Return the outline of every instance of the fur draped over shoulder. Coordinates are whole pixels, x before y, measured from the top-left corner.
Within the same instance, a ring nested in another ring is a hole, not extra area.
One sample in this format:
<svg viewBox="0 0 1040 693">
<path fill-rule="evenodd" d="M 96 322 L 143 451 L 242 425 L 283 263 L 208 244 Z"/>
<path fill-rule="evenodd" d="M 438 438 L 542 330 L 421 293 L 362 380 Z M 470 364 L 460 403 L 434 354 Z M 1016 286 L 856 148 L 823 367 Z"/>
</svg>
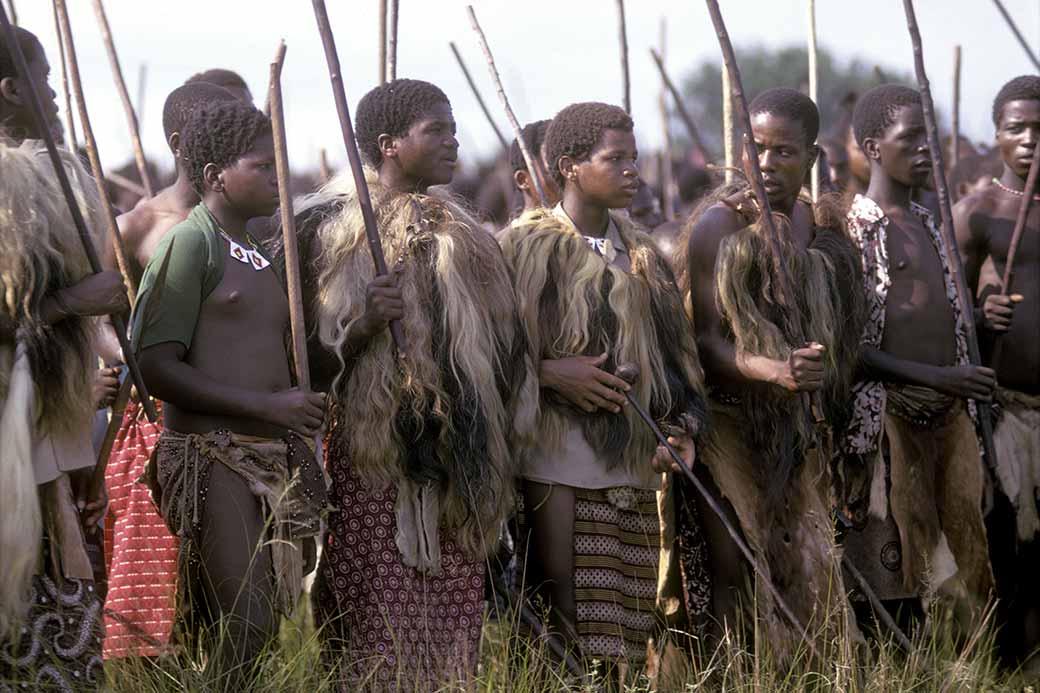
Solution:
<svg viewBox="0 0 1040 693">
<path fill-rule="evenodd" d="M 419 483 L 433 482 L 441 488 L 442 524 L 458 531 L 463 545 L 473 552 L 486 551 L 497 539 L 500 525 L 512 511 L 517 463 L 511 447 L 533 431 L 537 387 L 508 271 L 497 244 L 460 205 L 442 193 L 394 194 L 382 187 L 373 171 L 366 172 L 386 260 L 404 293 L 405 313 L 402 325 L 407 346 L 401 359 L 396 355 L 388 329 L 375 336 L 360 353 L 345 363 L 343 353 L 351 322 L 363 315 L 367 288 L 375 273 L 351 176 L 343 174 L 297 205 L 301 243 L 321 248 L 317 265 L 307 270 L 317 273 L 314 311 L 320 342 L 341 359 L 334 385 L 338 429 L 351 465 L 375 488 L 383 488 L 403 477 Z"/>
<path fill-rule="evenodd" d="M 773 214 L 783 242 L 784 263 L 792 283 L 794 307 L 806 339 L 824 344 L 825 383 L 823 398 L 826 420 L 839 432 L 848 420 L 852 383 L 858 358 L 860 333 L 865 313 L 865 298 L 860 284 L 861 263 L 858 251 L 846 229 L 837 197 L 823 195 L 813 208 L 816 234 L 804 253 L 788 242 L 789 220 L 783 215 Z M 789 310 L 781 301 L 771 247 L 759 219 L 725 239 L 719 249 L 716 262 L 716 298 L 721 314 L 739 350 L 785 361 L 796 347 L 785 316 Z M 776 482 L 769 487 L 780 494 L 793 470 L 803 457 L 812 434 L 797 407 L 795 397 L 771 385 L 752 384 L 742 402 L 755 449 L 762 450 L 774 464 L 768 467 Z M 777 425 L 777 421 L 788 421 L 791 425 Z"/>
<path fill-rule="evenodd" d="M 657 253 L 651 239 L 624 216 L 611 214 L 632 263 L 629 273 L 608 263 L 592 249 L 571 222 L 544 208 L 526 212 L 500 238 L 503 251 L 512 269 L 521 315 L 534 361 L 575 356 L 609 355 L 603 369 L 613 372 L 619 364 L 638 364 L 640 376 L 631 393 L 660 421 L 696 434 L 703 428 L 706 417 L 703 380 L 691 323 L 687 319 L 670 267 Z M 602 411 L 592 414 L 578 412 L 554 394 L 544 390 L 540 402 L 538 438 L 544 449 L 561 449 L 569 422 L 577 415 L 589 445 L 605 460 L 608 467 L 634 471 L 648 464 L 657 445 L 654 435 L 629 407 L 618 414 Z"/>
<path fill-rule="evenodd" d="M 97 321 L 86 318 L 66 319 L 49 326 L 40 318 L 43 300 L 56 290 L 73 285 L 92 272 L 52 167 L 39 142 L 27 141 L 17 147 L 0 142 L 0 308 L 5 319 L 17 325 L 39 397 L 47 405 L 35 413 L 37 433 L 52 432 L 89 419 L 93 415 L 92 386 L 96 362 L 95 340 Z M 83 214 L 95 236 L 95 247 L 99 247 L 98 229 L 103 228 L 93 182 L 76 157 L 65 150 L 59 150 L 67 173 Z M 8 373 L 0 373 L 0 397 L 6 394 Z"/>
<path fill-rule="evenodd" d="M 34 440 L 47 433 L 65 431 L 70 424 L 87 422 L 93 412 L 92 385 L 95 365 L 94 320 L 72 317 L 50 326 L 41 318 L 41 308 L 46 295 L 76 283 L 91 271 L 51 164 L 33 141 L 16 147 L 0 139 L 0 506 L 5 514 L 0 530 L 0 555 L 4 564 L 4 577 L 0 584 L 0 640 L 14 633 L 29 609 L 31 575 L 35 572 L 41 547 L 43 521 L 32 457 Z M 92 197 L 93 183 L 74 156 L 62 150 L 63 160 L 84 215 L 99 230 L 96 198 Z"/>
</svg>

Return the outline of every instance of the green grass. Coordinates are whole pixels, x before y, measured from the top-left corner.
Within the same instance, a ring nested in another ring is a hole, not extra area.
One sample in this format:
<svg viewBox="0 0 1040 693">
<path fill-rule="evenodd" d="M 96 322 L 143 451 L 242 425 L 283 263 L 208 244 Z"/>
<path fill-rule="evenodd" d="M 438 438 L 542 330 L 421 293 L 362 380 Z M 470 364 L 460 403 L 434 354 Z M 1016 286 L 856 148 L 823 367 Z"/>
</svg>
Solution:
<svg viewBox="0 0 1040 693">
<path fill-rule="evenodd" d="M 813 662 L 804 648 L 796 648 L 792 661 L 784 666 L 777 661 L 763 637 L 752 647 L 732 635 L 713 648 L 705 648 L 692 661 L 682 656 L 684 667 L 676 679 L 661 682 L 660 691 L 765 691 L 800 692 L 861 691 L 868 693 L 951 691 L 1040 691 L 1023 673 L 1002 671 L 993 654 L 993 633 L 986 623 L 967 637 L 954 635 L 950 620 L 935 610 L 914 638 L 913 652 L 906 654 L 890 641 L 865 643 L 839 634 L 820 644 L 820 658 Z M 479 669 L 473 682 L 446 684 L 441 691 L 457 691 L 529 693 L 564 690 L 575 683 L 563 666 L 553 662 L 545 645 L 521 636 L 514 620 L 486 624 L 481 643 Z M 337 690 L 320 661 L 319 642 L 306 607 L 284 624 L 278 641 L 254 663 L 251 682 L 239 690 L 315 693 Z M 183 653 L 154 662 L 131 660 L 106 663 L 106 690 L 137 693 L 209 690 L 211 682 L 199 663 L 204 658 Z M 655 690 L 643 671 L 628 671 L 625 690 L 629 693 Z M 601 690 L 604 681 L 592 680 L 574 690 Z"/>
</svg>

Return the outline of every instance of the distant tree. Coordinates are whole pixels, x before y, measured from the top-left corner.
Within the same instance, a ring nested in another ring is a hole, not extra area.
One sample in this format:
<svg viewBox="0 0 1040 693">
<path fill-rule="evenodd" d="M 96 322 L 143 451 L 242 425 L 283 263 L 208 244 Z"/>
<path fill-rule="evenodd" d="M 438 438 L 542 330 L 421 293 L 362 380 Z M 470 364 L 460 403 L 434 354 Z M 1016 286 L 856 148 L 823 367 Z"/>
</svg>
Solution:
<svg viewBox="0 0 1040 693">
<path fill-rule="evenodd" d="M 818 51 L 819 89 L 819 105 L 821 112 L 821 134 L 847 125 L 853 103 L 849 98 L 850 93 L 861 93 L 885 80 L 915 86 L 909 74 L 880 69 L 875 65 L 855 58 L 846 63 L 838 60 L 822 46 Z M 760 92 L 770 87 L 790 87 L 808 93 L 808 55 L 805 47 L 768 48 L 763 46 L 745 47 L 736 48 L 745 93 L 749 101 Z M 722 89 L 721 78 L 722 60 L 718 58 L 703 63 L 682 79 L 682 88 L 688 110 L 699 126 L 701 136 L 714 154 L 722 156 Z M 682 125 L 677 123 L 673 132 L 682 133 Z"/>
</svg>

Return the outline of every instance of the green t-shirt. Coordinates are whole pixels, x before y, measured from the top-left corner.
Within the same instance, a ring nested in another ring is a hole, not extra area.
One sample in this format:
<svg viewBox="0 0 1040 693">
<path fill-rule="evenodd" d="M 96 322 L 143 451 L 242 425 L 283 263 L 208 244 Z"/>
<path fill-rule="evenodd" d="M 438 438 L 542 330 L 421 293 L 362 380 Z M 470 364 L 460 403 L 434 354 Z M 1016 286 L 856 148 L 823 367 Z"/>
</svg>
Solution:
<svg viewBox="0 0 1040 693">
<path fill-rule="evenodd" d="M 145 269 L 138 292 L 138 298 L 133 317 L 131 342 L 134 353 L 151 346 L 166 342 L 177 342 L 190 349 L 199 314 L 204 301 L 219 284 L 223 276 L 226 249 L 216 221 L 203 203 L 199 203 L 183 222 L 175 226 L 164 236 Z"/>
</svg>

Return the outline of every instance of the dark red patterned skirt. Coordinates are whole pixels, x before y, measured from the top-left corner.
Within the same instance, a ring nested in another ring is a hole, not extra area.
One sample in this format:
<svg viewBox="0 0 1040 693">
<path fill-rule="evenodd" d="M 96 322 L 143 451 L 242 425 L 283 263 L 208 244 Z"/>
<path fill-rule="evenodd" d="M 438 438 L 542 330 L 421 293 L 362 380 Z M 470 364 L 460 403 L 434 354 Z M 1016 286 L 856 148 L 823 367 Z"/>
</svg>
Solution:
<svg viewBox="0 0 1040 693">
<path fill-rule="evenodd" d="M 485 563 L 469 557 L 441 530 L 442 574 L 435 576 L 424 575 L 403 564 L 396 542 L 396 486 L 380 492 L 369 490 L 338 450 L 330 434 L 326 463 L 333 482 L 330 502 L 337 510 L 331 514 L 314 591 L 315 618 L 323 637 L 325 656 L 351 691 L 365 685 L 365 690 L 435 690 L 445 683 L 465 681 L 475 672 L 483 617 Z"/>
</svg>

